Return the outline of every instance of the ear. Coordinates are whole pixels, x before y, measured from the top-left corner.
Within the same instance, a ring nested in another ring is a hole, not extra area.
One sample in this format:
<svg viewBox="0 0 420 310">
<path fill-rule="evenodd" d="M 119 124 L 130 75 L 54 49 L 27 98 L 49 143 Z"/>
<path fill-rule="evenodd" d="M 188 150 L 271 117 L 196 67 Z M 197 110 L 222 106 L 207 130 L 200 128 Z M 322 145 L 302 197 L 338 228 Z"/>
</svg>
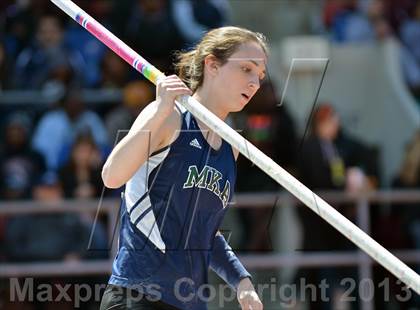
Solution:
<svg viewBox="0 0 420 310">
<path fill-rule="evenodd" d="M 220 62 L 219 61 L 214 55 L 210 54 L 205 57 L 204 62 L 205 71 L 209 74 L 213 76 L 215 76 L 217 73 L 220 66 Z"/>
</svg>

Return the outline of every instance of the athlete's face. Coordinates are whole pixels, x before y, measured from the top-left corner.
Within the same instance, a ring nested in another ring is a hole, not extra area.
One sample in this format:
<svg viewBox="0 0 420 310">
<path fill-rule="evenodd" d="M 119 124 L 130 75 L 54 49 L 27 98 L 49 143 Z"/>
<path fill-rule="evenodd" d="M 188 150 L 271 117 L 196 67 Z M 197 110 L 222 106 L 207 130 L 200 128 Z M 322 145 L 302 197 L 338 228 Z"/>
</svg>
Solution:
<svg viewBox="0 0 420 310">
<path fill-rule="evenodd" d="M 236 112 L 242 110 L 258 90 L 260 86 L 261 81 L 265 78 L 265 74 L 267 58 L 261 46 L 255 42 L 249 42 L 240 45 L 236 52 L 230 57 L 226 63 L 218 68 L 214 81 L 218 95 L 222 97 L 220 101 L 225 105 L 229 112 Z"/>
</svg>

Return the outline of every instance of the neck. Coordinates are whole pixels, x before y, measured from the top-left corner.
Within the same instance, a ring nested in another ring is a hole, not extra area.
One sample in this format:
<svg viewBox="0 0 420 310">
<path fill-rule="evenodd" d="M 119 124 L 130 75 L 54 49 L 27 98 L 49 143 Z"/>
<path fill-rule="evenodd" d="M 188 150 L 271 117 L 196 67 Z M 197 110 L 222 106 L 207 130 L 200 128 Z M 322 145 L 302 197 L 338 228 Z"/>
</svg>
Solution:
<svg viewBox="0 0 420 310">
<path fill-rule="evenodd" d="M 222 104 L 221 100 L 212 94 L 212 93 L 209 89 L 201 88 L 200 88 L 194 93 L 193 98 L 195 99 L 208 109 L 219 118 L 224 121 L 227 117 L 229 113 L 224 109 L 223 108 L 224 105 Z"/>
</svg>

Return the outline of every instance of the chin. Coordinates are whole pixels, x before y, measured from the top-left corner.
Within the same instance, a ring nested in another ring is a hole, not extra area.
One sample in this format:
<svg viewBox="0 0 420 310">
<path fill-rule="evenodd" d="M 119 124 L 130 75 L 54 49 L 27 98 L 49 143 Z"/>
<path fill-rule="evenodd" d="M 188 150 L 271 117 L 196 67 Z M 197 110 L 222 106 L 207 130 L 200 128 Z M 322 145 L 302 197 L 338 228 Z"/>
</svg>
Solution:
<svg viewBox="0 0 420 310">
<path fill-rule="evenodd" d="M 239 111 L 240 111 L 244 109 L 247 105 L 249 102 L 250 101 L 242 102 L 244 101 L 240 102 L 238 106 L 239 106 L 238 112 Z"/>
<path fill-rule="evenodd" d="M 232 106 L 231 111 L 229 112 L 233 112 L 233 113 L 242 111 L 245 108 L 246 104 L 245 102 L 245 104 L 241 102 L 237 103 L 236 105 Z"/>
</svg>

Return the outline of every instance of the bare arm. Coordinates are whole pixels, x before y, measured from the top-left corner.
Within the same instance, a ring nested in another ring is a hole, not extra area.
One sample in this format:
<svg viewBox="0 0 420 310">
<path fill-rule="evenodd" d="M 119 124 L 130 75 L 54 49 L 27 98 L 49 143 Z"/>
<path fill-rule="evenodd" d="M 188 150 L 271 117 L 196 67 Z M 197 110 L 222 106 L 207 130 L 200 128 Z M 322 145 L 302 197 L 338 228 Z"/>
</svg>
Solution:
<svg viewBox="0 0 420 310">
<path fill-rule="evenodd" d="M 174 133 L 180 125 L 179 115 L 174 104 L 175 98 L 180 95 L 187 94 L 191 95 L 191 92 L 179 78 L 175 76 L 171 76 L 163 79 L 157 84 L 157 91 L 156 100 L 147 106 L 139 115 L 132 126 L 128 134 L 115 146 L 104 165 L 102 172 L 102 178 L 105 185 L 110 188 L 117 188 L 122 186 L 131 178 L 141 165 L 145 163 L 149 155 L 161 147 L 170 143 Z"/>
</svg>

